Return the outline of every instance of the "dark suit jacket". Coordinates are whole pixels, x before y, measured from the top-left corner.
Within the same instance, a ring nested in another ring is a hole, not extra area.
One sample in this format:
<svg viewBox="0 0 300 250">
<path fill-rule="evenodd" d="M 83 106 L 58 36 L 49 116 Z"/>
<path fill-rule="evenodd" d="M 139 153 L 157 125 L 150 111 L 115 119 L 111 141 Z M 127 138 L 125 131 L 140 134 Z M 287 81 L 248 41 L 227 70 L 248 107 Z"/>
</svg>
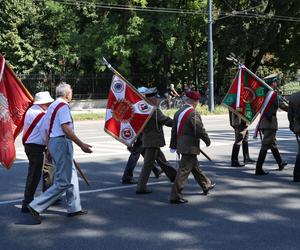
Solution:
<svg viewBox="0 0 300 250">
<path fill-rule="evenodd" d="M 171 128 L 173 124 L 173 120 L 169 117 L 164 115 L 160 109 L 156 109 L 149 120 L 145 127 L 143 131 L 143 139 L 142 137 L 143 142 L 143 146 L 144 148 L 151 147 L 158 147 L 156 148 L 162 147 L 166 145 L 165 142 L 163 129 L 163 125 L 165 125 Z"/>
<path fill-rule="evenodd" d="M 181 134 L 177 138 L 177 123 L 180 113 L 190 106 L 185 104 L 181 109 L 176 112 L 174 116 L 174 123 L 172 129 L 171 139 L 170 144 L 170 148 L 177 149 L 177 153 L 184 154 L 200 154 L 200 139 L 202 139 L 206 144 L 210 144 L 210 139 L 203 125 L 200 114 L 193 110 L 188 116 L 183 126 Z"/>
<path fill-rule="evenodd" d="M 272 129 L 277 130 L 278 128 L 278 123 L 276 115 L 278 108 L 280 108 L 285 111 L 287 111 L 288 107 L 285 103 L 280 100 L 278 96 L 277 97 L 273 102 L 270 107 L 265 113 L 262 118 L 260 124 L 259 129 Z"/>
<path fill-rule="evenodd" d="M 243 129 L 248 127 L 247 123 L 243 120 L 237 115 L 233 113 L 233 112 L 229 110 L 229 115 L 230 123 L 231 127 L 236 128 L 241 127 L 239 128 L 243 128 Z"/>
<path fill-rule="evenodd" d="M 300 135 L 300 90 L 299 92 L 292 94 L 289 100 L 288 117 L 290 124 L 290 129 L 296 134 Z"/>
</svg>

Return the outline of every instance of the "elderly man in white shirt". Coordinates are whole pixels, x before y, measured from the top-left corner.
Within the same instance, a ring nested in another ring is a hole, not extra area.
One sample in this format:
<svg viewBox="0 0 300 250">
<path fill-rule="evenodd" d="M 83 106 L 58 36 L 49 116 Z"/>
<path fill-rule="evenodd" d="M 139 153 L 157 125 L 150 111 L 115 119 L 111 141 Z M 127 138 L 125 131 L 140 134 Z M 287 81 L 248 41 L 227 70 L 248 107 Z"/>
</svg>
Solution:
<svg viewBox="0 0 300 250">
<path fill-rule="evenodd" d="M 50 186 L 49 180 L 51 180 L 51 176 L 48 176 L 51 170 L 43 171 L 44 156 L 45 146 L 45 142 L 40 133 L 39 129 L 47 110 L 49 105 L 54 101 L 47 90 L 43 92 L 39 92 L 35 94 L 35 98 L 33 104 L 27 111 L 25 115 L 24 124 L 23 137 L 22 139 L 26 154 L 29 161 L 28 174 L 27 173 L 26 184 L 24 194 L 24 198 L 22 204 L 21 212 L 25 213 L 29 211 L 27 205 L 32 201 L 41 177 L 42 171 L 46 173 L 43 173 L 43 192 Z"/>
<path fill-rule="evenodd" d="M 73 146 L 72 141 L 76 143 L 85 153 L 92 153 L 91 146 L 83 142 L 75 135 L 74 130 L 73 122 L 70 111 L 69 104 L 72 99 L 72 90 L 70 84 L 62 83 L 56 87 L 56 101 L 49 106 L 41 131 L 49 141 L 48 142 L 48 149 L 55 167 L 55 176 L 53 185 L 43 193 L 32 201 L 28 206 L 29 209 L 35 224 L 41 224 L 41 219 L 40 214 L 56 201 L 63 193 L 66 193 L 66 201 L 68 216 L 71 217 L 86 214 L 87 210 L 82 210 L 80 199 L 78 176 L 73 161 Z"/>
</svg>

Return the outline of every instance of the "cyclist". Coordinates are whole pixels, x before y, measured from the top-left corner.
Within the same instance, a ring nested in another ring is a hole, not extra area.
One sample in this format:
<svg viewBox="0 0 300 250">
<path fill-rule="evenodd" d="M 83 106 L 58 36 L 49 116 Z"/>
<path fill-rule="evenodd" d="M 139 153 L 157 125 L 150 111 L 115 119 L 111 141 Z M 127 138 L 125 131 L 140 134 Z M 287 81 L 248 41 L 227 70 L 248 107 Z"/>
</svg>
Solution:
<svg viewBox="0 0 300 250">
<path fill-rule="evenodd" d="M 167 88 L 167 92 L 165 94 L 166 97 L 168 102 L 168 108 L 171 108 L 172 102 L 172 98 L 177 97 L 179 97 L 180 96 L 176 90 L 174 84 L 170 84 L 169 88 L 168 86 Z"/>
</svg>

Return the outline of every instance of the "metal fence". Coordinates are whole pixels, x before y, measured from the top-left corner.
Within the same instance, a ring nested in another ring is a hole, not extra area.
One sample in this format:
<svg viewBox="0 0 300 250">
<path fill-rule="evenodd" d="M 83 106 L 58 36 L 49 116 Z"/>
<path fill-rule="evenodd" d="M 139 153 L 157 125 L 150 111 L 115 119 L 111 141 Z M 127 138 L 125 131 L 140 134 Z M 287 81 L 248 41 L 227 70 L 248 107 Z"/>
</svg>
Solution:
<svg viewBox="0 0 300 250">
<path fill-rule="evenodd" d="M 66 82 L 72 86 L 73 92 L 73 99 L 102 99 L 107 97 L 109 90 L 112 77 L 112 74 L 107 74 L 81 76 L 69 75 L 18 75 L 27 89 L 33 94 L 40 91 L 49 91 L 52 96 L 55 96 L 55 87 L 61 82 Z"/>
</svg>

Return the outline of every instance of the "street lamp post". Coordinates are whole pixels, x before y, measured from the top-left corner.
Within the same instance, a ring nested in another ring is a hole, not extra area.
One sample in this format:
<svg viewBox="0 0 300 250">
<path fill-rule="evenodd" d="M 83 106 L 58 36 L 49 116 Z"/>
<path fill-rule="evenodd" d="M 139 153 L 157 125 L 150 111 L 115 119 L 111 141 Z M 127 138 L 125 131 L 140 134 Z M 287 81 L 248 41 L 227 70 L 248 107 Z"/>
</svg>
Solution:
<svg viewBox="0 0 300 250">
<path fill-rule="evenodd" d="M 212 28 L 212 0 L 208 0 L 208 73 L 209 101 L 209 111 L 212 112 L 214 111 L 214 88 L 213 69 L 213 47 Z"/>
</svg>

